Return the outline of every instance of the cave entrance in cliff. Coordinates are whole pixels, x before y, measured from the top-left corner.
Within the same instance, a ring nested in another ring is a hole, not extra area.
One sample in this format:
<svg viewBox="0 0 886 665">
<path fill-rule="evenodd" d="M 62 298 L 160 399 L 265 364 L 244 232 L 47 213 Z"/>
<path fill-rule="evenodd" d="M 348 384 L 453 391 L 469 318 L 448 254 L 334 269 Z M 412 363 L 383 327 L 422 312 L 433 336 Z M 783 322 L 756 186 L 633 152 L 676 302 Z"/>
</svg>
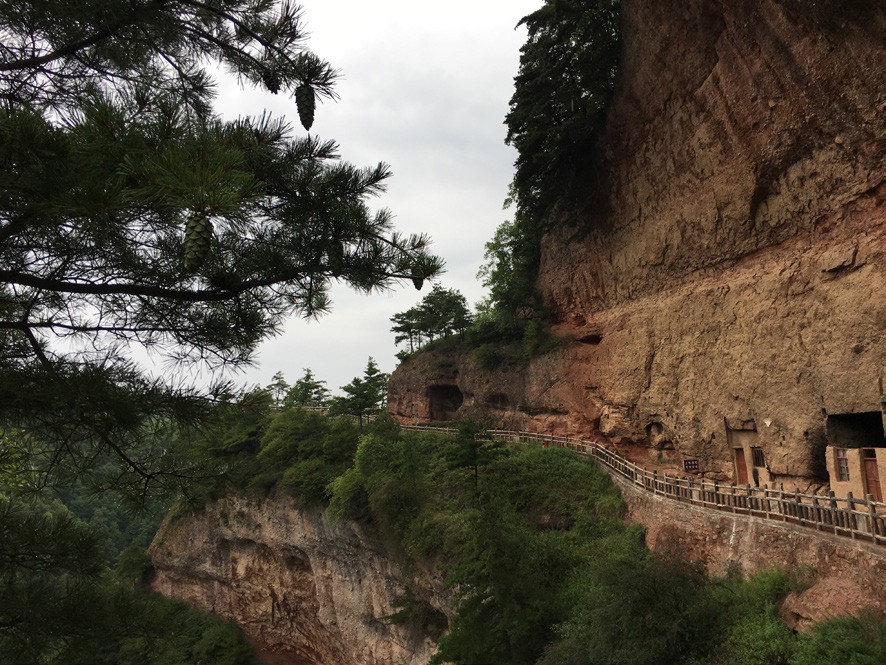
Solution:
<svg viewBox="0 0 886 665">
<path fill-rule="evenodd" d="M 884 429 L 882 413 L 878 411 L 870 412 L 835 414 L 828 414 L 826 422 L 827 439 L 831 445 L 843 448 L 886 447 L 886 438 L 884 438 Z"/>
<path fill-rule="evenodd" d="M 456 413 L 463 403 L 464 399 L 462 392 L 456 385 L 433 385 L 428 388 L 429 411 L 431 420 L 436 421 L 447 421 L 456 419 Z"/>
</svg>

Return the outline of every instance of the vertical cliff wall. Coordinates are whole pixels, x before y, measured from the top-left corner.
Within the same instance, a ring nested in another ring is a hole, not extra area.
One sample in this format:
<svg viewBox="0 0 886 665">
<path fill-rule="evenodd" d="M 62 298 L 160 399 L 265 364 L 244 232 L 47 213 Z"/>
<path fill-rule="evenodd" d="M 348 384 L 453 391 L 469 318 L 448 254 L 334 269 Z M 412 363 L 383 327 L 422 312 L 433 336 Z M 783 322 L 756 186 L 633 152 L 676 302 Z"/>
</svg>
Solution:
<svg viewBox="0 0 886 665">
<path fill-rule="evenodd" d="M 437 648 L 431 638 L 446 629 L 450 599 L 440 580 L 422 571 L 403 572 L 382 544 L 355 524 L 330 521 L 320 509 L 300 510 L 283 498 L 262 501 L 231 497 L 210 504 L 200 514 L 179 516 L 164 523 L 149 551 L 155 570 L 152 588 L 166 596 L 180 598 L 197 607 L 237 622 L 255 645 L 264 662 L 285 665 L 424 665 Z M 424 610 L 416 621 L 396 625 L 388 619 L 399 610 L 395 603 L 407 594 Z"/>
<path fill-rule="evenodd" d="M 886 357 L 886 226 L 883 154 L 886 119 L 882 57 L 886 21 L 881 2 L 801 2 L 797 0 L 689 0 L 678 5 L 660 0 L 624 0 L 624 53 L 618 87 L 598 154 L 587 157 L 594 166 L 585 207 L 564 213 L 543 240 L 538 289 L 566 346 L 521 368 L 483 371 L 466 352 L 447 365 L 438 358 L 416 358 L 393 374 L 389 410 L 403 418 L 427 416 L 430 389 L 451 383 L 464 397 L 460 413 L 476 410 L 520 426 L 561 433 L 586 434 L 598 429 L 616 440 L 645 442 L 658 460 L 699 459 L 702 473 L 739 480 L 735 448 L 759 449 L 759 468 L 746 461 L 748 482 L 777 482 L 804 487 L 828 481 L 824 456 L 830 415 L 883 414 Z M 886 448 L 881 428 L 856 444 Z"/>
</svg>

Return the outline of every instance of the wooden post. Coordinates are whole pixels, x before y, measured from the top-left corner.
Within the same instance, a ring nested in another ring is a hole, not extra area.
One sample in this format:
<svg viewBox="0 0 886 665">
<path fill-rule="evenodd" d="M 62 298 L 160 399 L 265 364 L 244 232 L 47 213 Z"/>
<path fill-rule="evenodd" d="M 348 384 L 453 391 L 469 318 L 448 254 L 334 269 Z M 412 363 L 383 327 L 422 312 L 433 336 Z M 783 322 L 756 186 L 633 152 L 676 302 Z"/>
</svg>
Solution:
<svg viewBox="0 0 886 665">
<path fill-rule="evenodd" d="M 657 485 L 658 481 L 657 474 L 657 470 L 654 470 L 653 473 L 652 482 L 652 486 L 653 494 L 657 494 Z"/>
<path fill-rule="evenodd" d="M 730 501 L 733 514 L 736 512 L 736 488 L 734 483 L 731 483 L 731 496 Z"/>
<path fill-rule="evenodd" d="M 795 506 L 796 516 L 802 526 L 804 522 L 802 515 L 803 509 L 801 503 L 799 488 L 795 486 L 795 491 L 794 495 L 795 501 L 794 500 Z"/>
<path fill-rule="evenodd" d="M 787 521 L 787 517 L 785 504 L 784 499 L 784 488 L 783 483 L 779 483 L 779 498 L 778 502 L 779 506 L 779 510 L 782 516 L 782 521 Z"/>
<path fill-rule="evenodd" d="M 719 511 L 720 501 L 719 483 L 716 479 L 713 484 L 714 490 L 714 504 Z"/>
<path fill-rule="evenodd" d="M 848 527 L 850 531 L 850 537 L 855 540 L 856 536 L 855 531 L 854 502 L 854 499 L 852 491 L 847 492 L 847 503 L 848 513 L 847 512 L 848 519 Z"/>
<path fill-rule="evenodd" d="M 834 533 L 836 536 L 838 533 L 838 527 L 839 519 L 838 506 L 834 491 L 830 489 L 829 494 L 830 518 Z"/>
<path fill-rule="evenodd" d="M 753 506 L 755 497 L 753 496 L 753 492 L 751 487 L 749 483 L 746 486 L 746 506 L 749 515 L 754 515 L 754 510 Z"/>
<path fill-rule="evenodd" d="M 868 513 L 870 533 L 872 542 L 875 544 L 877 543 L 878 530 L 877 529 L 877 516 L 876 509 L 874 505 L 872 494 L 867 494 Z"/>
<path fill-rule="evenodd" d="M 763 493 L 763 497 L 764 515 L 766 519 L 770 519 L 770 509 L 768 491 L 769 493 L 768 484 L 764 484 Z"/>
<path fill-rule="evenodd" d="M 815 522 L 816 530 L 821 530 L 822 526 L 822 519 L 819 501 L 818 500 L 818 496 L 817 494 L 813 496 L 813 508 L 812 506 L 813 517 Z"/>
</svg>

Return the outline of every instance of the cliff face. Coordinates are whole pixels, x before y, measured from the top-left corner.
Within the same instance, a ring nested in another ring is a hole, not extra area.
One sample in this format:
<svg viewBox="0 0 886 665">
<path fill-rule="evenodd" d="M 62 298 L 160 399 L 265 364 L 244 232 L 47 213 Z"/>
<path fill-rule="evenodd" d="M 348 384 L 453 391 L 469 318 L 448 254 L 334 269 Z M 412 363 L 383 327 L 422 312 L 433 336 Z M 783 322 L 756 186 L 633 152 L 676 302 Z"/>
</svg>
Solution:
<svg viewBox="0 0 886 665">
<path fill-rule="evenodd" d="M 722 576 L 737 568 L 748 576 L 769 569 L 774 565 L 801 573 L 815 570 L 802 590 L 791 592 L 781 605 L 781 616 L 791 628 L 803 630 L 811 623 L 842 615 L 870 611 L 886 621 L 886 552 L 882 546 L 823 533 L 811 539 L 806 528 L 744 515 L 710 511 L 647 492 L 616 475 L 613 479 L 620 488 L 626 502 L 630 519 L 646 528 L 646 542 L 651 549 L 661 554 L 676 555 L 703 566 L 713 575 Z"/>
<path fill-rule="evenodd" d="M 193 605 L 237 622 L 255 645 L 264 662 L 280 665 L 424 665 L 436 649 L 428 635 L 444 629 L 450 600 L 439 580 L 420 570 L 406 576 L 380 542 L 354 524 L 329 521 L 320 510 L 300 510 L 282 498 L 260 502 L 233 497 L 208 505 L 203 513 L 166 521 L 152 544 L 150 553 L 156 572 L 151 586 L 163 595 L 184 599 Z M 423 609 L 424 624 L 407 622 L 396 626 L 386 619 L 399 610 L 393 603 L 408 593 Z"/>
<path fill-rule="evenodd" d="M 565 347 L 518 370 L 483 371 L 466 353 L 446 363 L 432 356 L 413 359 L 393 374 L 389 410 L 404 419 L 451 412 L 442 407 L 462 400 L 459 413 L 480 410 L 506 424 L 559 433 L 586 435 L 598 430 L 616 440 L 646 442 L 657 460 L 697 458 L 707 474 L 739 480 L 734 449 L 746 442 L 762 451 L 761 480 L 803 486 L 827 481 L 824 457 L 831 417 L 863 420 L 863 445 L 886 446 L 870 415 L 883 420 L 883 377 L 886 366 L 886 224 L 882 137 L 886 135 L 881 57 L 886 25 L 881 4 L 874 1 L 809 3 L 796 0 L 690 0 L 678 6 L 659 0 L 624 0 L 624 60 L 584 211 L 566 214 L 543 240 L 539 289 Z"/>
</svg>

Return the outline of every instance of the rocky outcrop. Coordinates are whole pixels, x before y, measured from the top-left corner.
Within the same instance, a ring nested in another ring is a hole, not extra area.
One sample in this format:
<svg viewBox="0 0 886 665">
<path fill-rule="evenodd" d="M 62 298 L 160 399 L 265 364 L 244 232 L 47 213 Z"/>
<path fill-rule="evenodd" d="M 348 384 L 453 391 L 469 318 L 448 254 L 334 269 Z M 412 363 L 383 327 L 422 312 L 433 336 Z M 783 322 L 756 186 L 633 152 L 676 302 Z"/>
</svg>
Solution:
<svg viewBox="0 0 886 665">
<path fill-rule="evenodd" d="M 168 518 L 149 550 L 155 571 L 151 588 L 167 596 L 184 599 L 193 605 L 239 623 L 266 663 L 289 665 L 424 665 L 436 649 L 432 637 L 445 630 L 451 601 L 439 578 L 419 569 L 406 573 L 381 543 L 356 524 L 330 521 L 320 509 L 300 510 L 283 497 L 263 501 L 233 496 L 210 504 L 201 513 Z M 389 618 L 401 609 L 395 603 L 407 598 L 412 611 L 406 621 L 395 625 Z"/>
<path fill-rule="evenodd" d="M 434 386 L 450 385 L 464 397 L 458 414 L 478 410 L 506 425 L 577 436 L 599 431 L 615 440 L 645 444 L 657 459 L 665 449 L 672 463 L 695 457 L 704 474 L 738 480 L 735 462 L 736 432 L 752 432 L 752 446 L 763 451 L 766 481 L 804 488 L 828 481 L 824 458 L 830 415 L 883 413 L 886 364 L 886 224 L 882 137 L 886 135 L 881 58 L 886 22 L 881 4 L 874 1 L 804 3 L 797 0 L 689 0 L 678 7 L 660 0 L 624 0 L 624 53 L 620 81 L 597 157 L 584 208 L 564 214 L 543 239 L 538 289 L 564 347 L 519 369 L 482 370 L 469 353 L 413 358 L 394 373 L 388 410 L 403 419 L 429 417 Z M 886 446 L 881 431 L 869 433 L 871 446 Z"/>
</svg>

